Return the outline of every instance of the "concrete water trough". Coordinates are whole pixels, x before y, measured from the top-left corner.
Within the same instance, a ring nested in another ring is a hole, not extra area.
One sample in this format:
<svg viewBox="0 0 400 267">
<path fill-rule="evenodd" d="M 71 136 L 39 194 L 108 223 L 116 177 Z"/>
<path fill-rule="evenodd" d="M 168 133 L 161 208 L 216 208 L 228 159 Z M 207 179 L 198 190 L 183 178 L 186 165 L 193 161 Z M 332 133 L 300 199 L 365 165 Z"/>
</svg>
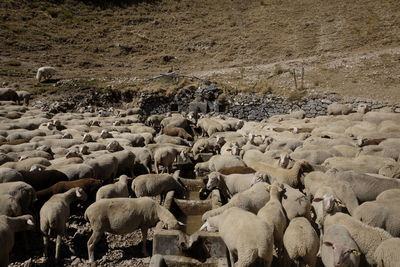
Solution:
<svg viewBox="0 0 400 267">
<path fill-rule="evenodd" d="M 153 241 L 153 256 L 150 263 L 150 267 L 169 266 L 202 266 L 217 267 L 228 266 L 226 246 L 218 233 L 214 233 L 198 231 L 202 223 L 201 218 L 204 212 L 218 207 L 222 205 L 220 195 L 218 190 L 213 190 L 206 199 L 200 201 L 199 190 L 205 186 L 204 179 L 180 179 L 188 189 L 187 199 L 180 199 L 174 198 L 174 191 L 167 194 L 164 206 L 172 212 L 176 218 L 186 225 L 180 230 L 168 230 L 162 229 L 162 223 L 158 224 L 155 231 Z"/>
</svg>

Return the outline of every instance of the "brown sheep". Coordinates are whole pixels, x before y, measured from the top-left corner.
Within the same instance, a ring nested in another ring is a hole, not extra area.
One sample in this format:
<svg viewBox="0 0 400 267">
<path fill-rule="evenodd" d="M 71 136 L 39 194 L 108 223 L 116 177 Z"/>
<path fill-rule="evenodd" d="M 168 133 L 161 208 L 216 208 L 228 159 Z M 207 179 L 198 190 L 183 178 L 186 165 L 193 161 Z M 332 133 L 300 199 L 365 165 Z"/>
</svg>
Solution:
<svg viewBox="0 0 400 267">
<path fill-rule="evenodd" d="M 68 181 L 68 177 L 63 173 L 57 170 L 45 170 L 41 171 L 20 171 L 21 176 L 22 174 L 23 179 L 26 183 L 30 185 L 37 191 L 45 189 L 61 181 Z"/>
<path fill-rule="evenodd" d="M 184 139 L 189 140 L 193 140 L 193 138 L 185 129 L 178 127 L 167 125 L 169 126 L 165 126 L 167 127 L 162 128 L 162 133 L 166 135 L 173 136 L 177 136 Z"/>
<path fill-rule="evenodd" d="M 45 200 L 49 199 L 52 195 L 65 192 L 72 188 L 79 187 L 83 189 L 92 200 L 94 200 L 97 191 L 102 185 L 102 181 L 100 180 L 95 179 L 91 178 L 83 178 L 85 179 L 81 179 L 72 181 L 62 181 L 55 184 L 46 189 L 42 190 L 36 192 L 37 198 L 40 200 Z"/>
<path fill-rule="evenodd" d="M 230 167 L 219 169 L 221 170 L 217 171 L 224 175 L 237 174 L 245 174 L 254 173 L 257 171 L 252 168 L 244 166 L 233 166 L 235 167 Z"/>
</svg>

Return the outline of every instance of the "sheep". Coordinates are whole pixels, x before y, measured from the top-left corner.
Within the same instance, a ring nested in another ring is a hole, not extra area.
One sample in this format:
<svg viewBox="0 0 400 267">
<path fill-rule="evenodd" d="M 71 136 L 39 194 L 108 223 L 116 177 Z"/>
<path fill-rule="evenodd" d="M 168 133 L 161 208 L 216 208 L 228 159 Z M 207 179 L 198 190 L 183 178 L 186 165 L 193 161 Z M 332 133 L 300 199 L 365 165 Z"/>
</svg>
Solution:
<svg viewBox="0 0 400 267">
<path fill-rule="evenodd" d="M 56 194 L 63 193 L 73 188 L 77 187 L 82 188 L 89 198 L 94 200 L 96 192 L 100 188 L 104 181 L 91 178 L 83 178 L 85 179 L 80 179 L 72 181 L 60 181 L 49 187 L 36 192 L 36 195 L 39 200 L 45 201 L 49 199 L 52 195 Z"/>
<path fill-rule="evenodd" d="M 168 229 L 177 229 L 180 227 L 181 223 L 177 221 L 173 214 L 155 201 L 148 197 L 142 197 L 140 198 L 122 198 L 102 199 L 94 203 L 87 208 L 84 215 L 85 219 L 89 222 L 93 232 L 87 243 L 89 259 L 89 262 L 94 262 L 94 247 L 100 240 L 104 232 L 107 232 L 115 234 L 126 234 L 134 231 L 140 227 L 142 234 L 142 251 L 144 255 L 147 255 L 146 245 L 148 229 L 154 226 L 159 221 L 161 221 L 167 225 Z"/>
<path fill-rule="evenodd" d="M 10 182 L 19 181 L 23 181 L 23 177 L 21 174 L 21 173 L 14 169 L 10 168 L 0 167 L 0 183 Z"/>
<path fill-rule="evenodd" d="M 226 210 L 231 207 L 238 207 L 251 212 L 255 214 L 268 202 L 270 197 L 268 192 L 264 189 L 269 183 L 259 182 L 254 185 L 250 188 L 233 196 L 228 203 L 218 208 L 210 210 L 206 212 L 202 215 L 202 221 L 204 222 L 209 218 L 218 215 L 222 213 Z"/>
<path fill-rule="evenodd" d="M 317 255 L 319 248 L 319 239 L 317 234 L 307 219 L 303 217 L 298 217 L 291 220 L 284 234 L 283 238 L 283 242 L 285 250 L 285 261 L 289 260 L 289 259 L 298 263 L 305 264 L 308 266 L 313 267 L 316 265 Z"/>
<path fill-rule="evenodd" d="M 374 256 L 375 260 L 377 263 L 377 267 L 395 267 L 399 265 L 400 259 L 399 252 L 400 242 L 400 238 L 391 238 L 384 241 L 379 245 L 375 251 Z"/>
<path fill-rule="evenodd" d="M 29 158 L 39 158 L 37 157 L 48 159 L 46 160 L 50 160 L 54 159 L 53 154 L 45 151 L 39 150 L 34 150 L 30 151 L 16 152 L 11 152 L 7 154 L 7 155 L 13 159 L 13 161 L 18 161 Z"/>
<path fill-rule="evenodd" d="M 284 188 L 280 187 L 278 183 L 274 182 L 271 186 L 267 186 L 266 190 L 268 190 L 270 194 L 270 199 L 265 205 L 265 206 L 258 211 L 257 216 L 267 223 L 271 226 L 273 226 L 274 243 L 277 250 L 277 254 L 281 264 L 282 264 L 283 246 L 283 236 L 288 224 L 281 202 L 282 193 L 284 192 Z"/>
<path fill-rule="evenodd" d="M 386 190 L 391 189 L 400 189 L 400 180 L 396 179 L 388 178 L 380 178 L 376 177 L 366 174 L 359 173 L 352 171 L 346 171 L 340 172 L 335 169 L 331 169 L 325 174 L 332 176 L 335 180 L 347 182 L 350 187 L 354 192 L 356 196 L 360 202 L 371 201 L 375 200 L 379 194 Z M 341 197 L 342 201 L 347 205 Z"/>
<path fill-rule="evenodd" d="M 55 74 L 56 70 L 54 67 L 46 66 L 38 68 L 36 75 L 36 79 L 40 82 L 43 80 L 47 80 L 49 79 Z"/>
<path fill-rule="evenodd" d="M 210 136 L 215 133 L 218 132 L 223 132 L 224 130 L 224 128 L 222 124 L 210 118 L 201 118 L 203 119 L 199 119 L 197 123 L 197 127 L 200 127 L 202 130 L 202 136 L 204 136 L 206 132 L 208 136 Z"/>
<path fill-rule="evenodd" d="M 326 159 L 322 165 L 328 169 L 333 168 L 344 171 L 349 170 L 353 170 L 360 173 L 378 173 L 379 169 L 389 164 L 395 163 L 394 159 L 381 157 L 365 155 L 361 155 L 353 159 L 342 157 L 333 157 Z"/>
<path fill-rule="evenodd" d="M 44 189 L 49 187 L 60 181 L 67 181 L 68 179 L 67 175 L 57 170 L 32 170 L 28 171 L 22 171 L 20 172 L 23 178 L 23 181 L 32 186 L 36 191 Z"/>
<path fill-rule="evenodd" d="M 322 239 L 322 244 L 320 249 L 321 253 L 321 257 L 322 261 L 326 267 L 335 267 L 339 266 L 344 267 L 358 267 L 360 260 L 360 254 L 361 254 L 357 245 L 346 228 L 340 225 L 334 224 L 327 227 L 324 231 L 324 235 Z"/>
<path fill-rule="evenodd" d="M 208 219 L 199 230 L 213 231 L 218 230 L 229 251 L 231 265 L 240 267 L 249 266 L 259 258 L 263 260 L 263 266 L 271 266 L 273 255 L 273 244 L 274 242 L 273 227 L 268 224 L 254 214 L 236 207 L 231 207 L 221 214 Z M 236 265 L 234 262 L 235 255 L 237 259 Z"/>
<path fill-rule="evenodd" d="M 51 164 L 52 163 L 48 160 L 44 158 L 36 157 L 32 158 L 28 158 L 17 162 L 8 162 L 2 165 L 1 167 L 10 168 L 12 168 L 18 171 L 29 171 L 31 167 L 35 164 L 38 164 L 46 166 L 50 166 Z"/>
<path fill-rule="evenodd" d="M 67 176 L 68 180 L 75 180 L 84 178 L 88 178 L 95 177 L 94 174 L 95 173 L 93 168 L 87 164 L 81 163 L 83 164 L 72 164 L 59 167 L 57 170 Z"/>
<path fill-rule="evenodd" d="M 292 187 L 298 187 L 300 184 L 300 177 L 303 173 L 312 169 L 312 167 L 305 161 L 297 161 L 291 169 L 276 168 L 265 164 L 262 162 L 254 162 L 248 166 L 258 171 L 266 172 L 272 180 L 271 182 L 276 181 L 290 185 Z"/>
<path fill-rule="evenodd" d="M 312 202 L 312 206 L 314 210 L 315 214 L 315 221 L 320 229 L 321 229 L 327 213 L 333 214 L 342 210 L 341 208 L 343 205 L 342 203 L 335 193 L 334 189 L 328 186 L 323 185 L 318 189 L 314 195 L 314 198 Z"/>
<path fill-rule="evenodd" d="M 23 101 L 23 102 L 27 107 L 29 104 L 29 102 L 31 97 L 31 93 L 27 91 L 22 91 L 23 90 L 19 91 L 16 91 L 17 95 L 18 95 L 19 101 Z"/>
<path fill-rule="evenodd" d="M 232 167 L 223 168 L 219 170 L 218 171 L 218 172 L 224 175 L 237 174 L 246 174 L 253 173 L 257 172 L 253 169 L 249 167 L 241 166 L 234 166 Z"/>
<path fill-rule="evenodd" d="M 104 198 L 110 198 L 125 197 L 129 197 L 128 186 L 128 177 L 125 175 L 121 175 L 116 183 L 103 186 L 99 188 L 96 194 L 96 201 L 97 201 Z"/>
<path fill-rule="evenodd" d="M 388 232 L 393 236 L 400 237 L 400 207 L 398 202 L 394 201 L 396 199 L 389 199 L 385 200 L 381 200 L 377 201 L 366 202 L 357 207 L 354 212 L 353 217 L 371 226 L 382 228 Z"/>
<path fill-rule="evenodd" d="M 224 175 L 218 172 L 211 172 L 208 176 L 208 181 L 206 187 L 209 191 L 217 187 L 218 187 L 227 198 L 230 198 L 237 193 L 244 191 L 248 189 L 257 182 L 269 182 L 269 177 L 264 173 L 258 172 L 254 174 L 238 174 Z"/>
<path fill-rule="evenodd" d="M 164 135 L 160 135 L 153 139 L 158 144 L 169 144 L 182 145 L 189 146 L 190 144 L 187 140 L 176 136 L 172 136 L 166 135 L 162 134 Z"/>
<path fill-rule="evenodd" d="M 165 117 L 164 115 L 154 114 L 156 115 L 151 115 L 146 119 L 145 124 L 150 126 L 154 128 L 160 128 L 161 124 L 161 122 Z"/>
<path fill-rule="evenodd" d="M 340 212 L 333 215 L 327 215 L 324 223 L 324 227 L 327 228 L 331 225 L 336 224 L 342 225 L 347 229 L 350 234 L 352 238 L 358 246 L 360 250 L 360 252 L 366 256 L 366 259 L 369 264 L 373 265 L 377 263 L 374 258 L 375 251 L 382 241 L 386 240 L 392 237 L 389 233 L 379 228 L 370 226 L 348 215 Z"/>
<path fill-rule="evenodd" d="M 164 166 L 163 173 L 166 171 L 171 174 L 173 162 L 177 159 L 178 155 L 184 160 L 182 161 L 186 161 L 187 153 L 185 150 L 179 151 L 178 149 L 171 147 L 161 147 L 157 149 L 156 149 L 154 153 L 154 162 L 156 173 L 159 174 L 159 165 L 160 165 Z"/>
<path fill-rule="evenodd" d="M 148 174 L 137 176 L 133 181 L 131 187 L 133 192 L 135 192 L 136 197 L 150 196 L 154 196 L 161 195 L 160 204 L 165 200 L 166 195 L 169 191 L 174 190 L 176 194 L 175 197 L 184 197 L 186 192 L 186 188 L 177 175 L 177 171 L 173 176 L 166 174 Z"/>
<path fill-rule="evenodd" d="M 0 245 L 1 249 L 0 254 L 0 267 L 7 267 L 9 263 L 9 255 L 14 245 L 14 233 L 19 232 L 30 230 L 34 229 L 35 226 L 33 216 L 31 215 L 24 215 L 16 217 L 9 217 L 4 215 L 0 215 Z"/>
<path fill-rule="evenodd" d="M 304 217 L 311 220 L 311 212 L 310 214 L 311 208 L 310 197 L 304 194 L 297 189 L 293 188 L 286 184 L 281 184 L 282 189 L 283 193 L 282 200 L 281 202 L 287 218 L 289 221 L 296 217 Z"/>
<path fill-rule="evenodd" d="M 135 154 L 128 150 L 123 150 L 121 151 L 115 152 L 111 154 L 112 156 L 116 158 L 118 163 L 116 176 L 120 176 L 124 174 L 130 176 L 130 177 L 134 177 L 134 170 Z"/>
<path fill-rule="evenodd" d="M 239 158 L 241 157 L 230 155 L 231 156 L 218 155 L 214 155 L 206 162 L 201 162 L 196 164 L 195 167 L 194 171 L 197 177 L 200 173 L 207 172 L 218 171 L 223 168 L 225 168 L 237 166 L 241 166 L 245 167 L 247 165 Z"/>
<path fill-rule="evenodd" d="M 55 257 L 56 262 L 58 262 L 60 258 L 61 238 L 63 236 L 66 234 L 66 226 L 67 220 L 70 215 L 70 209 L 69 207 L 72 202 L 77 200 L 81 200 L 85 201 L 87 197 L 86 193 L 84 192 L 82 188 L 77 187 L 69 190 L 67 192 L 53 195 L 48 201 L 44 203 L 40 210 L 40 229 L 43 235 L 44 247 L 44 255 L 47 259 L 48 255 L 48 250 L 49 238 L 52 233 L 57 235 Z"/>
<path fill-rule="evenodd" d="M 19 182 L 9 182 L 0 184 L 0 195 L 9 195 L 13 197 L 18 204 L 21 211 L 21 214 L 25 214 L 29 213 L 33 211 L 33 204 L 36 199 L 36 197 L 35 190 L 28 184 L 27 183 L 18 181 Z"/>
<path fill-rule="evenodd" d="M 400 189 L 390 189 L 385 191 L 384 191 L 377 196 L 376 199 L 377 201 L 391 199 L 395 199 L 400 198 Z"/>
<path fill-rule="evenodd" d="M 93 170 L 95 175 L 91 177 L 106 181 L 111 181 L 117 176 L 118 168 L 118 159 L 114 156 L 114 152 L 110 154 L 106 154 L 96 157 L 96 158 L 85 161 L 85 164 L 89 165 Z M 88 177 L 83 177 L 86 178 L 90 178 Z"/>
<path fill-rule="evenodd" d="M 194 138 L 184 129 L 179 127 L 175 127 L 170 125 L 167 126 L 162 128 L 162 133 L 169 136 L 177 136 L 184 139 L 188 140 L 192 140 Z"/>
<path fill-rule="evenodd" d="M 13 101 L 17 103 L 19 105 L 20 103 L 18 95 L 15 90 L 14 90 L 10 88 L 0 88 L 0 101 Z"/>
<path fill-rule="evenodd" d="M 353 105 L 351 104 L 344 104 L 334 103 L 327 106 L 327 114 L 330 115 L 345 115 L 350 114 L 353 110 Z"/>
<path fill-rule="evenodd" d="M 134 163 L 136 166 L 139 165 L 143 166 L 147 171 L 147 173 L 151 173 L 151 167 L 153 155 L 150 149 L 143 147 L 139 147 L 135 148 L 125 148 L 131 151 L 134 154 L 135 158 Z"/>
<path fill-rule="evenodd" d="M 268 151 L 265 153 L 260 152 L 262 151 L 250 149 L 252 150 L 245 151 L 247 152 L 243 155 L 243 161 L 248 165 L 256 164 L 257 162 L 261 162 L 264 164 L 276 167 L 288 168 L 289 166 L 293 166 L 290 161 L 291 159 L 288 153 L 277 150 Z"/>
</svg>

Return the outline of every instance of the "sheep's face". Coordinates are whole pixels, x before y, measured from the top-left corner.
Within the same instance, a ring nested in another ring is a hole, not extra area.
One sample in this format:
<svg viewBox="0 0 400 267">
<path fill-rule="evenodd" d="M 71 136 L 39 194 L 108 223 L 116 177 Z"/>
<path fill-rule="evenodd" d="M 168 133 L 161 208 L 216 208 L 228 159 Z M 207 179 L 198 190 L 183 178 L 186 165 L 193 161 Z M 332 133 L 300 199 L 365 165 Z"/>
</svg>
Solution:
<svg viewBox="0 0 400 267">
<path fill-rule="evenodd" d="M 218 187 L 219 183 L 220 183 L 221 175 L 217 172 L 213 172 L 208 175 L 208 181 L 206 187 L 206 189 L 211 190 L 216 187 Z"/>
<path fill-rule="evenodd" d="M 333 266 L 337 267 L 341 267 L 350 266 L 350 261 L 352 257 L 359 257 L 361 253 L 358 250 L 354 249 L 350 249 L 340 245 L 325 241 L 324 243 L 323 241 L 323 245 L 331 249 L 332 256 L 333 262 Z"/>
<path fill-rule="evenodd" d="M 120 142 L 114 141 L 113 141 L 107 145 L 106 148 L 109 152 L 115 152 L 123 150 L 122 146 L 118 143 Z"/>
<path fill-rule="evenodd" d="M 112 138 L 114 136 L 110 135 L 112 134 L 110 133 L 106 130 L 102 130 L 101 135 L 100 133 L 100 137 L 104 139 L 108 138 Z"/>
<path fill-rule="evenodd" d="M 90 134 L 86 133 L 83 137 L 83 142 L 93 142 L 94 141 L 92 136 Z"/>
<path fill-rule="evenodd" d="M 70 133 L 66 133 L 62 135 L 62 139 L 72 139 L 73 137 Z"/>
<path fill-rule="evenodd" d="M 83 146 L 79 148 L 79 152 L 84 155 L 90 154 L 89 153 L 89 147 L 85 145 L 86 146 Z"/>
<path fill-rule="evenodd" d="M 256 172 L 252 180 L 251 185 L 253 185 L 259 182 L 269 182 L 269 178 L 267 173 L 259 171 L 257 172 Z"/>
<path fill-rule="evenodd" d="M 279 162 L 279 166 L 282 168 L 287 168 L 288 164 L 289 166 L 290 156 L 286 153 L 282 154 L 280 156 Z"/>
<path fill-rule="evenodd" d="M 32 165 L 29 171 L 31 172 L 36 171 L 41 171 L 45 170 L 44 167 L 38 164 L 33 164 L 35 165 Z"/>
</svg>

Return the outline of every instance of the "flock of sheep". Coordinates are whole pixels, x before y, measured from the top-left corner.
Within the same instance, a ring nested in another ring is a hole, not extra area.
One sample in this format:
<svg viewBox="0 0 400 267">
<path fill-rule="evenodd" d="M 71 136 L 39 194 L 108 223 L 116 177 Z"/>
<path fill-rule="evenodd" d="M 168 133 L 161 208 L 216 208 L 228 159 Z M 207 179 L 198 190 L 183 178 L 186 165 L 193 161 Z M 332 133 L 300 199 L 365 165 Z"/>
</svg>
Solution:
<svg viewBox="0 0 400 267">
<path fill-rule="evenodd" d="M 179 168 L 184 163 L 193 162 L 191 171 L 199 179 L 205 179 L 207 191 L 218 189 L 227 203 L 218 208 L 205 212 L 202 217 L 203 223 L 199 231 L 218 231 L 229 251 L 231 263 L 241 267 L 253 264 L 265 266 L 289 266 L 294 263 L 304 266 L 315 266 L 322 262 L 326 267 L 363 266 L 400 266 L 400 146 L 400 115 L 388 109 L 370 112 L 367 105 L 361 105 L 353 112 L 349 106 L 333 103 L 328 109 L 329 115 L 315 118 L 305 118 L 302 111 L 272 117 L 259 122 L 248 122 L 219 115 L 210 116 L 197 113 L 153 115 L 144 120 L 140 109 L 100 109 L 90 113 L 67 113 L 51 114 L 32 107 L 15 105 L 14 98 L 2 98 L 0 104 L 0 235 L 0 266 L 7 266 L 14 243 L 14 232 L 24 232 L 29 239 L 29 230 L 40 229 L 44 245 L 43 256 L 60 261 L 63 256 L 60 249 L 67 227 L 71 202 L 90 201 L 84 215 L 93 231 L 87 243 L 88 262 L 95 263 L 95 247 L 104 233 L 125 234 L 141 229 L 143 241 L 142 254 L 148 255 L 146 249 L 147 231 L 161 220 L 168 229 L 180 229 L 182 224 L 163 204 L 167 192 L 173 190 L 177 198 L 186 198 L 186 189 Z M 56 237 L 55 255 L 49 255 L 48 249 L 51 237 Z M 161 199 L 160 203 L 152 198 L 159 195 Z"/>
</svg>

